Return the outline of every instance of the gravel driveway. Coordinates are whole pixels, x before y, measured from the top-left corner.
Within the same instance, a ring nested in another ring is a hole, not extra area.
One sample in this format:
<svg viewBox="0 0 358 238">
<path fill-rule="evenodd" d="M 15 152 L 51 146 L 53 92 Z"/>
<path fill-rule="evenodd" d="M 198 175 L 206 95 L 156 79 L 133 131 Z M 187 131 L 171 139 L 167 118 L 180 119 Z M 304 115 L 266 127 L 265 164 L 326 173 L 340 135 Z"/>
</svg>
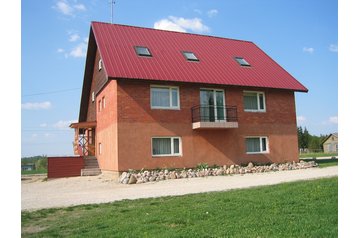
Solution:
<svg viewBox="0 0 358 238">
<path fill-rule="evenodd" d="M 86 204 L 103 203 L 126 199 L 133 199 L 154 197 L 180 195 L 233 189 L 276 184 L 294 181 L 337 176 L 338 174 L 338 166 L 323 168 L 315 168 L 299 170 L 285 171 L 239 175 L 233 175 L 186 179 L 164 180 L 164 181 L 130 185 L 120 184 L 112 180 L 108 180 L 102 176 L 62 178 L 45 181 L 40 178 L 33 180 L 23 180 L 21 188 L 21 202 L 22 210 L 33 210 L 45 208 L 60 207 L 75 205 Z"/>
</svg>

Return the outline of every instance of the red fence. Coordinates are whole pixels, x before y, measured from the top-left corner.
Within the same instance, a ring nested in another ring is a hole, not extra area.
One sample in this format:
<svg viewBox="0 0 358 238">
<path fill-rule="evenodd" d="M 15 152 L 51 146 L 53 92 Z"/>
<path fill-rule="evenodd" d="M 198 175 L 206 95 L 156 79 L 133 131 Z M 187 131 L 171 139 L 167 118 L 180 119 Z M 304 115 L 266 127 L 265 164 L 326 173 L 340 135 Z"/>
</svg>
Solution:
<svg viewBox="0 0 358 238">
<path fill-rule="evenodd" d="M 84 167 L 84 160 L 82 156 L 77 156 L 75 157 L 48 157 L 48 178 L 55 178 L 70 177 L 79 176 L 81 175 L 81 171 Z"/>
</svg>

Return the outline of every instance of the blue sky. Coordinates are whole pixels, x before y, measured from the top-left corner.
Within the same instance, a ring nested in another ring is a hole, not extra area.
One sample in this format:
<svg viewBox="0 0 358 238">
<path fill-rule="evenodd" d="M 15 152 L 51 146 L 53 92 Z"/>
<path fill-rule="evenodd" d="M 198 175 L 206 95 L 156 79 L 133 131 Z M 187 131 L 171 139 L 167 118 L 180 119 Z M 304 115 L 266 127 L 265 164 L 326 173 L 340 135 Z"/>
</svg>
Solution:
<svg viewBox="0 0 358 238">
<path fill-rule="evenodd" d="M 114 7 L 114 23 L 154 28 L 168 29 L 252 41 L 256 44 L 309 89 L 309 93 L 295 93 L 298 125 L 305 126 L 314 135 L 327 134 L 338 131 L 338 33 L 337 0 L 271 0 L 252 0 L 248 1 L 236 0 L 219 1 L 215 0 L 188 0 L 176 1 L 154 0 L 150 1 L 140 0 L 116 0 Z M 78 120 L 79 108 L 90 22 L 95 21 L 110 22 L 110 5 L 108 0 L 53 0 L 49 1 L 33 0 L 21 2 L 21 152 L 21 156 L 48 155 L 72 155 L 73 131 L 68 128 L 69 123 Z"/>
</svg>

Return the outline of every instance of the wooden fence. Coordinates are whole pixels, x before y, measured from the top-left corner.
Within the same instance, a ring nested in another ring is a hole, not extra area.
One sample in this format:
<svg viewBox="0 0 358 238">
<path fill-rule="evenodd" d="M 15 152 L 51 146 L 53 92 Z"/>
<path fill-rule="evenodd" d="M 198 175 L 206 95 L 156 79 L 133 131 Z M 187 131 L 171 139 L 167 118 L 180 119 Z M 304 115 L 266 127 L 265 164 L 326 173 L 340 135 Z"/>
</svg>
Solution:
<svg viewBox="0 0 358 238">
<path fill-rule="evenodd" d="M 76 156 L 70 157 L 64 156 L 66 157 L 48 157 L 48 178 L 57 178 L 68 177 L 81 176 L 81 171 L 84 167 L 84 160 L 82 156 Z"/>
</svg>

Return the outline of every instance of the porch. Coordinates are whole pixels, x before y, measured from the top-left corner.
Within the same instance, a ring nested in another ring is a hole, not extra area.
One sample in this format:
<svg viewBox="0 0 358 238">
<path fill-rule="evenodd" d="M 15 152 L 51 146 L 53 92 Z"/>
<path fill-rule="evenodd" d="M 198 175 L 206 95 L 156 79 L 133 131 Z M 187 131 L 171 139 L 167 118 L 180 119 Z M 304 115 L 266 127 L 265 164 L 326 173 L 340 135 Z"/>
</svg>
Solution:
<svg viewBox="0 0 358 238">
<path fill-rule="evenodd" d="M 75 129 L 75 133 L 73 145 L 74 153 L 75 155 L 84 156 L 95 156 L 96 154 L 95 147 L 95 143 L 96 133 L 95 135 L 96 127 L 96 123 L 97 122 L 94 121 L 90 122 L 86 122 L 72 123 L 69 127 Z"/>
</svg>

